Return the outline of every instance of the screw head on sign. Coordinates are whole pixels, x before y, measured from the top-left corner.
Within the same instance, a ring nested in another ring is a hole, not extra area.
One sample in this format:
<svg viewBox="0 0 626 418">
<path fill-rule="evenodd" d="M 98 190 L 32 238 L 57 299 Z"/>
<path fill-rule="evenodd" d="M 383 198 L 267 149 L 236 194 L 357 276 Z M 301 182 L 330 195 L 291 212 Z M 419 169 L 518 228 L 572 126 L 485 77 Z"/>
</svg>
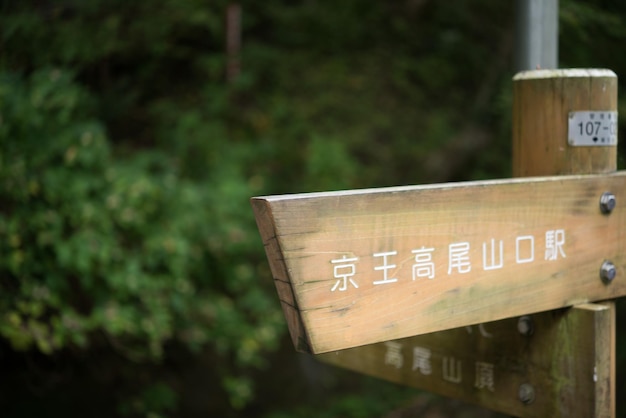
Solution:
<svg viewBox="0 0 626 418">
<path fill-rule="evenodd" d="M 603 214 L 608 214 L 612 212 L 616 205 L 616 198 L 614 194 L 610 192 L 606 192 L 602 194 L 600 201 L 600 208 Z"/>
<path fill-rule="evenodd" d="M 523 316 L 518 319 L 517 328 L 520 334 L 524 336 L 529 336 L 533 335 L 534 331 L 534 324 L 532 319 L 530 316 L 524 315 L 526 316 Z"/>
<path fill-rule="evenodd" d="M 523 383 L 525 384 L 520 385 L 518 393 L 519 400 L 524 404 L 527 405 L 532 403 L 535 399 L 535 391 L 533 386 L 527 383 Z"/>
<path fill-rule="evenodd" d="M 601 267 L 600 272 L 600 276 L 602 280 L 606 283 L 609 283 L 613 281 L 617 273 L 616 267 L 615 266 L 612 262 L 607 260 L 608 261 L 604 261 Z"/>
</svg>

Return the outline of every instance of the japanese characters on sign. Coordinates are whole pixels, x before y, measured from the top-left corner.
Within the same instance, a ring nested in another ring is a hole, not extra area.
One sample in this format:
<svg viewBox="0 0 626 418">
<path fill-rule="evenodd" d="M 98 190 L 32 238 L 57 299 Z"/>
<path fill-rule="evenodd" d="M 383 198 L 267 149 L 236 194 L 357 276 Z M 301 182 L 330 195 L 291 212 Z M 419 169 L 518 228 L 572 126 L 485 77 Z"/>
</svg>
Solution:
<svg viewBox="0 0 626 418">
<path fill-rule="evenodd" d="M 455 274 L 466 274 L 477 268 L 484 271 L 505 269 L 505 251 L 512 251 L 514 255 L 514 264 L 523 264 L 535 262 L 536 257 L 541 257 L 547 261 L 554 261 L 568 257 L 565 250 L 566 240 L 566 233 L 564 229 L 554 229 L 546 231 L 544 236 L 537 240 L 534 235 L 522 235 L 515 237 L 515 241 L 507 242 L 493 238 L 478 244 L 482 250 L 482 257 L 476 261 L 470 257 L 470 250 L 476 243 L 464 241 L 451 243 L 445 248 L 438 248 L 422 246 L 411 250 L 412 264 L 408 275 L 400 277 L 395 258 L 399 256 L 398 251 L 394 250 L 370 254 L 377 262 L 373 268 L 374 272 L 379 272 L 371 283 L 376 286 L 393 284 L 401 280 L 435 279 L 439 276 L 449 276 Z M 359 283 L 354 279 L 358 271 L 358 265 L 361 255 L 354 255 L 348 256 L 344 254 L 341 258 L 331 259 L 333 276 L 336 280 L 330 290 L 342 292 L 352 289 L 359 289 Z M 447 264 L 443 273 L 438 271 L 432 255 L 437 251 L 446 251 Z M 538 245 L 542 245 L 542 253 L 537 256 Z"/>
<path fill-rule="evenodd" d="M 433 378 L 438 378 L 446 382 L 458 385 L 471 382 L 476 389 L 494 392 L 496 383 L 496 367 L 494 363 L 485 360 L 467 359 L 459 358 L 452 354 L 439 352 L 435 355 L 432 348 L 428 346 L 411 344 L 410 341 L 389 341 L 384 343 L 385 351 L 383 362 L 386 366 L 400 369 L 406 366 L 410 368 L 412 372 Z M 479 330 L 484 338 L 492 338 L 493 336 L 485 330 L 482 323 Z M 466 327 L 468 333 L 472 333 L 472 327 Z M 406 351 L 411 354 L 405 356 Z"/>
</svg>

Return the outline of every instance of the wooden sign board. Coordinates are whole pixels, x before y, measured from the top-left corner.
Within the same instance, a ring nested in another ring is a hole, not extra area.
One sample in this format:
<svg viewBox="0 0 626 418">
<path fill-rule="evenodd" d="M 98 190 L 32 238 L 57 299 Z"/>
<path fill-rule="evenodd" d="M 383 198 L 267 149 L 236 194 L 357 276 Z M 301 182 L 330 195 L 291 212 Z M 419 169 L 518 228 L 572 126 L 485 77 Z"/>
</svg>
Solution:
<svg viewBox="0 0 626 418">
<path fill-rule="evenodd" d="M 252 198 L 252 204 L 292 337 L 297 349 L 314 353 L 322 353 L 480 323 L 626 295 L 626 213 L 619 205 L 626 200 L 626 171 L 610 175 L 564 176 L 304 194 Z M 609 190 L 616 196 L 617 206 L 611 214 L 603 214 L 599 204 L 601 195 Z M 600 279 L 600 269 L 606 259 L 616 266 L 616 278 L 608 283 Z"/>
<path fill-rule="evenodd" d="M 476 326 L 445 331 L 323 354 L 316 356 L 321 361 L 403 385 L 423 389 L 442 395 L 462 400 L 517 417 L 557 417 L 580 418 L 613 416 L 615 405 L 615 380 L 613 364 L 615 353 L 615 309 L 613 303 L 600 304 L 585 304 L 572 308 L 526 316 L 522 319 L 514 318 Z M 531 335 L 520 334 L 517 324 L 533 329 Z"/>
</svg>

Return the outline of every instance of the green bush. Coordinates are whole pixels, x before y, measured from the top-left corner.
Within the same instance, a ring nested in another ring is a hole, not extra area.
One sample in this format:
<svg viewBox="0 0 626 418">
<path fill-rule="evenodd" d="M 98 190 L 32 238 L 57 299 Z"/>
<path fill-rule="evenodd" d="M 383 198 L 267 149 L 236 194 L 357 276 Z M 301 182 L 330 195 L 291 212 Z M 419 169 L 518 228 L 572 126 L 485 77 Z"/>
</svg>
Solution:
<svg viewBox="0 0 626 418">
<path fill-rule="evenodd" d="M 182 178 L 169 155 L 155 150 L 124 157 L 115 156 L 101 124 L 92 117 L 93 100 L 64 71 L 45 68 L 24 79 L 6 72 L 0 77 L 0 201 L 0 241 L 3 247 L 0 256 L 0 334 L 17 350 L 37 349 L 45 354 L 64 349 L 85 349 L 105 343 L 129 360 L 140 362 L 160 361 L 167 343 L 175 341 L 192 350 L 204 349 L 209 343 L 217 348 L 219 356 L 234 357 L 234 366 L 224 369 L 224 388 L 231 394 L 234 406 L 243 406 L 251 396 L 250 380 L 238 372 L 263 363 L 263 352 L 275 346 L 284 329 L 282 315 L 272 295 L 257 284 L 257 266 L 260 261 L 256 233 L 247 201 L 253 191 L 233 173 L 217 173 L 228 176 L 228 181 L 213 185 Z M 211 167 L 217 170 L 228 170 L 228 161 Z"/>
</svg>

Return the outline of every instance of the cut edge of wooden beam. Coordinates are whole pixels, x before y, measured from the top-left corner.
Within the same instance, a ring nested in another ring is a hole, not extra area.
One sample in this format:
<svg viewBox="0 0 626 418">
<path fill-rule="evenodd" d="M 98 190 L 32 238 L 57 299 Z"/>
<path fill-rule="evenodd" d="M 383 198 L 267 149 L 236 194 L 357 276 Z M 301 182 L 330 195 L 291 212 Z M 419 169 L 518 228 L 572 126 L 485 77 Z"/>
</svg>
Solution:
<svg viewBox="0 0 626 418">
<path fill-rule="evenodd" d="M 263 243 L 266 255 L 270 265 L 270 269 L 286 320 L 293 344 L 297 351 L 311 353 L 311 344 L 302 320 L 296 296 L 292 286 L 292 282 L 283 259 L 279 241 L 278 239 L 270 206 L 266 200 L 258 198 L 251 198 L 250 202 L 254 212 L 256 221 Z"/>
</svg>

